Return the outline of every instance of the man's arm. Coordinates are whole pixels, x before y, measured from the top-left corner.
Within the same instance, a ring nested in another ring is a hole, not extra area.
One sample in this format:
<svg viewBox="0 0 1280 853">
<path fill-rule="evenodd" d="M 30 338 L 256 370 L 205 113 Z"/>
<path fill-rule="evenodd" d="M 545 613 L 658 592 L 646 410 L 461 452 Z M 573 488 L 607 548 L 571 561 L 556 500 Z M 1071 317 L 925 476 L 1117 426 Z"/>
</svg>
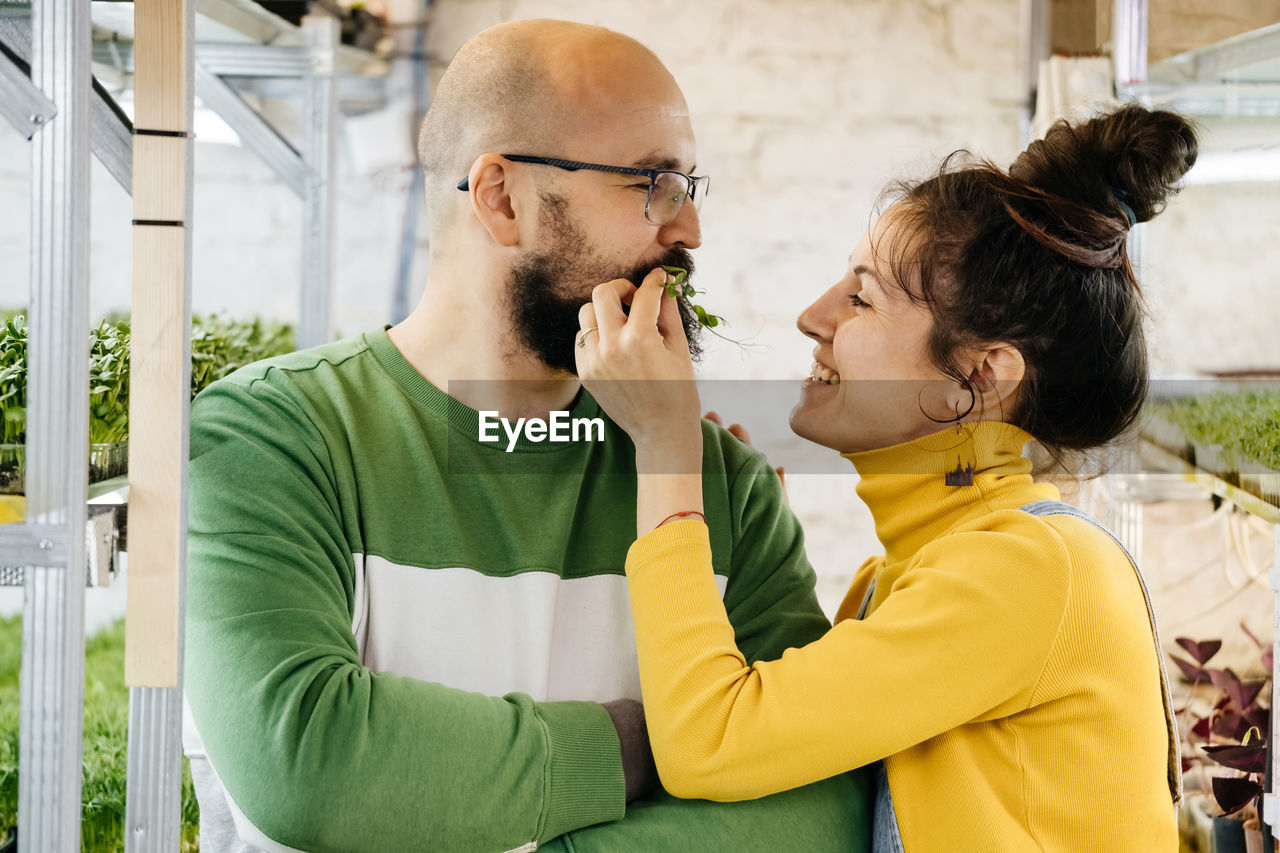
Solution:
<svg viewBox="0 0 1280 853">
<path fill-rule="evenodd" d="M 393 850 L 442 849 L 506 850 L 623 815 L 624 783 L 614 727 L 602 706 L 584 702 L 536 703 L 520 693 L 496 698 L 367 669 L 360 661 L 352 629 L 355 566 L 342 521 L 337 480 L 323 437 L 287 393 L 262 381 L 247 386 L 223 381 L 200 396 L 192 411 L 186 670 L 186 695 L 209 757 L 238 807 L 270 838 L 288 846 L 314 851 L 345 849 Z"/>
<path fill-rule="evenodd" d="M 734 628 L 737 646 L 749 662 L 777 659 L 788 648 L 800 647 L 824 635 L 832 626 L 821 610 L 815 591 L 816 577 L 804 551 L 803 530 L 789 506 L 779 477 L 761 453 L 722 433 L 726 446 L 726 463 L 735 466 L 728 483 L 729 517 L 731 536 L 729 578 L 724 597 L 725 609 Z M 713 541 L 718 549 L 724 549 L 723 538 L 713 533 Z"/>
<path fill-rule="evenodd" d="M 649 799 L 629 804 L 625 820 L 577 830 L 566 836 L 571 853 L 750 853 L 792 853 L 866 853 L 870 848 L 874 788 L 869 774 L 856 771 L 756 800 L 728 803 L 673 798 L 662 790 Z"/>
</svg>

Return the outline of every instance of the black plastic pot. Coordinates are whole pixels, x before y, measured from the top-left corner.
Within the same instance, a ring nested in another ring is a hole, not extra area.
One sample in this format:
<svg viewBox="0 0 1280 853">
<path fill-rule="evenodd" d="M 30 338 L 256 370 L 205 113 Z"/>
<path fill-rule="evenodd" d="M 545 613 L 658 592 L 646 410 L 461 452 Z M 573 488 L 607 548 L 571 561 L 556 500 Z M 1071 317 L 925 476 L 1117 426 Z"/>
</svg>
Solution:
<svg viewBox="0 0 1280 853">
<path fill-rule="evenodd" d="M 1213 853 L 1246 853 L 1243 821 L 1227 816 L 1215 816 L 1213 823 L 1212 840 L 1212 847 Z"/>
</svg>

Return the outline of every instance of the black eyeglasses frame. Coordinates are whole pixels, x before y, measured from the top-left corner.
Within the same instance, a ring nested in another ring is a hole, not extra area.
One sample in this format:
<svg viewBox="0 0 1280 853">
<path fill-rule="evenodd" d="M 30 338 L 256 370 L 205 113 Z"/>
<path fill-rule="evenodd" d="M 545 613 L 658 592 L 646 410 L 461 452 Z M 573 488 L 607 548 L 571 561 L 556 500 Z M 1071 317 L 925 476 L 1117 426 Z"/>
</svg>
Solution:
<svg viewBox="0 0 1280 853">
<path fill-rule="evenodd" d="M 654 224 L 668 224 L 654 222 L 649 214 L 649 209 L 658 177 L 662 174 L 667 173 L 682 176 L 688 183 L 689 189 L 685 200 L 694 203 L 696 209 L 700 207 L 699 194 L 704 198 L 709 190 L 709 176 L 695 176 L 678 170 L 615 166 L 554 158 L 526 155 L 502 154 L 503 158 L 516 162 L 553 166 L 567 171 L 588 170 L 647 177 L 650 181 L 645 209 L 645 219 Z M 456 186 L 459 191 L 469 191 L 469 176 L 462 179 Z"/>
</svg>

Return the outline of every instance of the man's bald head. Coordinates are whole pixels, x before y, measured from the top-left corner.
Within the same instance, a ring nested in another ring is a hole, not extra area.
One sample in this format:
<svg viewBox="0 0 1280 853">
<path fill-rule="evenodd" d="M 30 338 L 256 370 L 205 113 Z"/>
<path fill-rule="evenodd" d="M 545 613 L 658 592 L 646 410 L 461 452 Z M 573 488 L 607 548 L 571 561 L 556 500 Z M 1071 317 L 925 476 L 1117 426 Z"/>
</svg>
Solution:
<svg viewBox="0 0 1280 853">
<path fill-rule="evenodd" d="M 609 117 L 656 90 L 671 92 L 683 103 L 674 79 L 653 53 L 635 40 L 605 28 L 569 22 L 538 19 L 501 24 L 477 34 L 458 51 L 432 95 L 432 103 L 420 129 L 418 151 L 425 178 L 428 215 L 433 228 L 446 222 L 460 195 L 454 186 L 482 153 L 521 153 L 577 159 L 566 147 L 567 142 L 609 128 Z"/>
</svg>

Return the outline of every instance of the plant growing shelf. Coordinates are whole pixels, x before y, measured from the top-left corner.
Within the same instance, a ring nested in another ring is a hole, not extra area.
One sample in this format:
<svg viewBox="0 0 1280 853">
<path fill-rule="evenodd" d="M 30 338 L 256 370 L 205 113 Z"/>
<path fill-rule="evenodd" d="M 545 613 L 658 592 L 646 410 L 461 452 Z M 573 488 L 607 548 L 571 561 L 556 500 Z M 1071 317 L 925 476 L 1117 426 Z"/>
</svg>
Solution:
<svg viewBox="0 0 1280 853">
<path fill-rule="evenodd" d="M 1165 59 L 1150 66 L 1145 80 L 1122 85 L 1118 93 L 1121 99 L 1136 99 L 1151 105 L 1195 115 L 1245 115 L 1280 116 L 1280 23 L 1251 31 Z"/>
<path fill-rule="evenodd" d="M 1270 588 L 1280 592 L 1280 390 L 1272 386 L 1153 401 L 1146 411 L 1138 450 L 1143 470 L 1173 473 L 1274 526 L 1275 556 L 1270 575 Z M 1274 791 L 1261 793 L 1261 816 L 1274 835 L 1277 819 L 1277 803 Z M 1258 738 L 1266 747 L 1265 766 L 1276 761 L 1272 726 L 1266 721 L 1267 731 Z M 1243 824 L 1217 817 L 1212 831 L 1232 829 L 1243 833 Z M 1267 715 L 1276 706 L 1277 688 L 1270 674 L 1268 705 L 1259 712 Z M 1263 779 L 1255 745 L 1247 766 L 1255 771 L 1248 779 Z M 1263 656 L 1271 662 L 1278 647 L 1274 638 Z M 1243 780 L 1229 776 L 1224 784 L 1243 786 Z"/>
<path fill-rule="evenodd" d="M 1233 490 L 1232 501 L 1241 505 L 1261 501 L 1273 508 L 1280 507 L 1280 389 L 1265 387 L 1162 400 L 1158 400 L 1149 407 L 1142 435 L 1147 441 L 1179 459 L 1182 463 L 1219 481 Z"/>
<path fill-rule="evenodd" d="M 131 342 L 128 319 L 106 319 L 90 332 L 90 446 L 87 456 L 89 487 L 87 583 L 92 586 L 108 586 L 114 577 L 120 551 L 126 550 L 129 373 Z M 0 326 L 0 544 L 6 538 L 3 524 L 23 521 L 25 510 L 23 494 L 25 460 L 27 327 L 23 313 L 7 316 Z M 193 318 L 191 390 L 192 399 L 208 385 L 251 362 L 295 350 L 295 336 L 292 326 L 259 320 L 238 321 L 215 317 Z M 22 585 L 25 575 L 20 565 L 0 566 L 0 586 Z"/>
</svg>

